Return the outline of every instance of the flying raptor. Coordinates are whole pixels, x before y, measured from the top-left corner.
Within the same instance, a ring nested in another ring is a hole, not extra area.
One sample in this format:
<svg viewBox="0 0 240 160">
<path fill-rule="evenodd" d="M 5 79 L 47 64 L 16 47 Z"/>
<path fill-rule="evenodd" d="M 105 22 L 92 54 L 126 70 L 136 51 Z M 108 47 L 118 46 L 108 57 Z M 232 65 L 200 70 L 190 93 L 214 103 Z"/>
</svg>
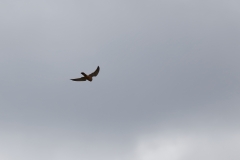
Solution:
<svg viewBox="0 0 240 160">
<path fill-rule="evenodd" d="M 91 82 L 93 79 L 92 77 L 96 77 L 98 74 L 100 70 L 100 69 L 99 65 L 96 70 L 92 73 L 88 75 L 83 72 L 80 73 L 85 77 L 78 78 L 72 79 L 70 80 L 74 81 L 86 81 L 87 80 Z"/>
</svg>

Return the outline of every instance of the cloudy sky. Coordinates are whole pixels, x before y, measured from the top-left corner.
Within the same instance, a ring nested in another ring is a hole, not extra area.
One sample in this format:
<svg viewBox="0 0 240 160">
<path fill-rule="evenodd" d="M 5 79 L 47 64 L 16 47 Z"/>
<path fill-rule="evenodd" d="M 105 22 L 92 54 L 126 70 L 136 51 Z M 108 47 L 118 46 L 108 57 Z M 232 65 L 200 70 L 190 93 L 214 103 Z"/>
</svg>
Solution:
<svg viewBox="0 0 240 160">
<path fill-rule="evenodd" d="M 212 0 L 205 1 L 193 0 L 150 0 L 146 1 L 122 0 L 111 1 L 107 0 L 43 0 L 39 1 L 25 0 L 0 0 L 0 89 L 0 159 L 11 160 L 141 160 L 240 160 L 240 134 L 240 62 L 240 39 L 239 2 L 235 0 L 222 1 Z M 99 65 L 101 69 L 99 75 L 91 82 L 73 82 L 68 79 L 80 77 L 82 72 L 91 73 Z"/>
</svg>

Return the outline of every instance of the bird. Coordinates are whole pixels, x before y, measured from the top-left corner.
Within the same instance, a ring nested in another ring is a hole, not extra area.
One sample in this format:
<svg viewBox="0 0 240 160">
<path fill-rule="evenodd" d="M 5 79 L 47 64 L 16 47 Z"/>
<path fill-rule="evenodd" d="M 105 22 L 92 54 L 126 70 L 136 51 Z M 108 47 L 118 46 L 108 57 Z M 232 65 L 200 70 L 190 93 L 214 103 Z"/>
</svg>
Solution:
<svg viewBox="0 0 240 160">
<path fill-rule="evenodd" d="M 100 70 L 100 69 L 99 65 L 96 70 L 92 73 L 88 75 L 83 72 L 80 73 L 84 76 L 80 78 L 70 79 L 73 81 L 86 81 L 87 80 L 91 82 L 93 79 L 92 77 L 96 77 L 98 74 Z"/>
</svg>

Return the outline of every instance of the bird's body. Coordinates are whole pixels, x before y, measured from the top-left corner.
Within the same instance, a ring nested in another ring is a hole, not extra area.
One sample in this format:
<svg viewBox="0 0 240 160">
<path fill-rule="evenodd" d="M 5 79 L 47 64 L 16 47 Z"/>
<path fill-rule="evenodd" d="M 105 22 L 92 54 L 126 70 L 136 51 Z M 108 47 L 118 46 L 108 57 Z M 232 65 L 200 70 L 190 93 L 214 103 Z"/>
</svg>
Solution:
<svg viewBox="0 0 240 160">
<path fill-rule="evenodd" d="M 83 72 L 80 73 L 84 76 L 84 77 L 73 79 L 70 80 L 74 81 L 86 81 L 87 80 L 91 82 L 93 79 L 92 77 L 96 77 L 98 74 L 100 70 L 100 69 L 99 65 L 96 70 L 92 73 L 88 75 Z"/>
<path fill-rule="evenodd" d="M 89 81 L 92 81 L 92 77 L 88 75 L 83 72 L 80 73 Z"/>
</svg>

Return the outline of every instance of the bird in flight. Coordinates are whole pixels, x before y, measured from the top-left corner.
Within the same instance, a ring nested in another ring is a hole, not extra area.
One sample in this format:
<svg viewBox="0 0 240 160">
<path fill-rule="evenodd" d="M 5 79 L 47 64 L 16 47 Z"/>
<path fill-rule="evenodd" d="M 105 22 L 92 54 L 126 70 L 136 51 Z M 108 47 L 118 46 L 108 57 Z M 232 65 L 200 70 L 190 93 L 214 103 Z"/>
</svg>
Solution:
<svg viewBox="0 0 240 160">
<path fill-rule="evenodd" d="M 96 77 L 98 74 L 100 70 L 100 69 L 99 65 L 96 70 L 92 73 L 88 75 L 83 72 L 80 73 L 84 76 L 80 78 L 70 79 L 73 81 L 86 81 L 87 80 L 91 82 L 93 78 L 91 77 Z"/>
</svg>

